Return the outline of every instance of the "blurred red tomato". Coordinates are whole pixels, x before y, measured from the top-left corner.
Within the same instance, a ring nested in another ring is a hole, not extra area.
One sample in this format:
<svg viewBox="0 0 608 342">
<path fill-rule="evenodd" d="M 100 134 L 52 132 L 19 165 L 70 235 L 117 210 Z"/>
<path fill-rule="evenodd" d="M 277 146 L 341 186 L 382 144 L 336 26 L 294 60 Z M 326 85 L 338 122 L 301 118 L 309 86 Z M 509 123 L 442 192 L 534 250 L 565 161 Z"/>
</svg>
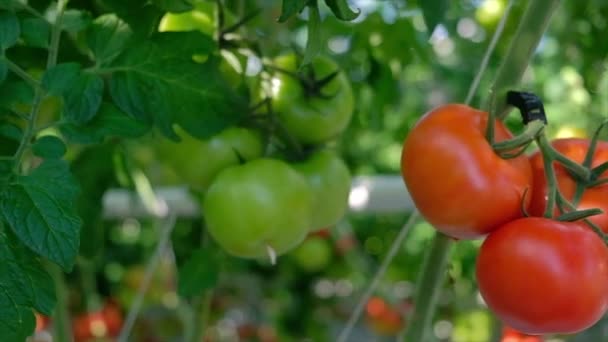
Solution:
<svg viewBox="0 0 608 342">
<path fill-rule="evenodd" d="M 500 342 L 543 342 L 544 340 L 542 336 L 528 335 L 520 332 L 508 326 L 504 326 L 502 336 Z"/>
<path fill-rule="evenodd" d="M 394 308 L 383 299 L 379 297 L 371 297 L 368 301 L 366 307 L 366 322 L 373 331 L 380 335 L 397 335 L 404 327 L 405 323 L 403 318 L 399 311 Z"/>
<path fill-rule="evenodd" d="M 110 338 L 118 336 L 122 327 L 123 321 L 122 313 L 118 305 L 111 301 L 107 301 L 104 305 L 101 310 L 82 314 L 77 316 L 73 320 L 73 325 L 72 329 L 75 342 L 87 342 L 102 338 Z"/>
</svg>

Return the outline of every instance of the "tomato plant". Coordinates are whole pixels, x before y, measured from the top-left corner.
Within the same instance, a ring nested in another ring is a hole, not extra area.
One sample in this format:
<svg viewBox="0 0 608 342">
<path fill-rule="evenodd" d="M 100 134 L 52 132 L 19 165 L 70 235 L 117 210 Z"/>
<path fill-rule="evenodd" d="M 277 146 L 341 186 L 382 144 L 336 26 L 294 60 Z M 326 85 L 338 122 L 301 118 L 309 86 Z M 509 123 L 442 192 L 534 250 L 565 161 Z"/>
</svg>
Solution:
<svg viewBox="0 0 608 342">
<path fill-rule="evenodd" d="M 272 248 L 279 256 L 298 245 L 308 233 L 313 212 L 313 194 L 310 186 L 305 178 L 286 163 L 277 159 L 261 158 L 242 165 L 231 167 L 222 171 L 208 189 L 203 204 L 203 212 L 209 233 L 225 250 L 234 255 L 249 258 L 260 258 L 268 255 L 268 247 Z"/>
<path fill-rule="evenodd" d="M 598 208 L 604 211 L 602 214 L 592 216 L 588 218 L 604 231 L 608 233 L 608 184 L 603 184 L 586 189 L 578 201 L 577 206 L 578 209 L 587 209 Z M 531 196 L 530 214 L 536 216 L 542 216 L 544 212 L 547 202 L 547 184 L 542 156 L 538 151 L 530 157 L 530 161 L 534 176 L 534 185 L 532 189 Z M 582 163 L 585 158 L 590 142 L 588 139 L 576 138 L 555 139 L 551 144 L 556 150 L 577 163 Z M 560 164 L 554 162 L 554 168 L 559 190 L 567 200 L 573 201 L 577 189 L 576 179 Z M 599 141 L 594 155 L 592 160 L 591 167 L 594 167 L 608 161 L 608 142 L 603 141 Z M 556 207 L 554 215 L 560 214 Z M 602 177 L 608 176 L 608 172 L 605 172 Z"/>
<path fill-rule="evenodd" d="M 456 238 L 476 238 L 492 231 L 500 225 L 522 216 L 522 208 L 527 208 L 530 198 L 523 196 L 524 192 L 532 186 L 532 175 L 529 163 L 525 156 L 508 159 L 502 159 L 495 153 L 485 137 L 485 133 L 488 117 L 487 113 L 460 104 L 449 104 L 437 108 L 425 114 L 411 131 L 404 143 L 401 162 L 401 168 L 403 179 L 416 206 L 424 217 L 439 231 Z M 511 134 L 501 122 L 495 121 L 495 140 L 502 141 L 511 138 Z"/>
<path fill-rule="evenodd" d="M 529 217 L 511 221 L 491 233 L 482 245 L 477 261 L 476 272 L 480 292 L 488 306 L 504 323 L 524 333 L 533 334 L 564 333 L 574 333 L 588 328 L 600 319 L 608 307 L 608 249 L 596 234 L 579 223 L 560 222 L 544 218 Z"/>
<path fill-rule="evenodd" d="M 315 153 L 306 160 L 292 165 L 296 170 L 305 176 L 312 188 L 314 195 L 314 214 L 312 218 L 311 229 L 313 231 L 319 230 L 325 227 L 335 225 L 345 214 L 347 210 L 349 192 L 350 194 L 351 180 L 350 171 L 341 158 L 333 152 L 329 150 L 322 150 Z"/>
<path fill-rule="evenodd" d="M 270 95 L 272 102 L 272 108 L 277 114 L 279 119 L 291 135 L 299 141 L 308 144 L 317 144 L 335 138 L 345 130 L 351 119 L 354 109 L 354 100 L 350 82 L 344 73 L 334 61 L 324 56 L 320 56 L 313 61 L 309 69 L 302 74 L 296 74 L 299 64 L 295 54 L 288 54 L 277 57 L 274 61 L 273 65 L 276 70 L 267 85 L 268 89 L 262 96 Z M 337 72 L 335 76 L 322 83 L 323 78 L 329 77 Z"/>
<path fill-rule="evenodd" d="M 176 142 L 166 139 L 162 140 L 155 145 L 157 157 L 169 166 L 169 170 L 177 175 L 180 182 L 184 182 L 194 188 L 204 190 L 210 185 L 216 175 L 227 167 L 239 164 L 241 160 L 247 161 L 261 157 L 264 152 L 264 145 L 261 133 L 255 130 L 241 127 L 230 127 L 205 141 L 193 137 L 184 132 L 180 132 L 181 142 Z"/>
</svg>

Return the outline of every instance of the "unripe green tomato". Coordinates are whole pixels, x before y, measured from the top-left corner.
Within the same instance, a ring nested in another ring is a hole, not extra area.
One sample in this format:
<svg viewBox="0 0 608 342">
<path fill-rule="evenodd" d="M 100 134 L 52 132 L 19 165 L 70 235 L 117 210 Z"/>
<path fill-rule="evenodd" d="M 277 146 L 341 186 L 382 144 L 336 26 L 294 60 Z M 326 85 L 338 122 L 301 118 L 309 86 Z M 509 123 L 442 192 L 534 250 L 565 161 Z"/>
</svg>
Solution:
<svg viewBox="0 0 608 342">
<path fill-rule="evenodd" d="M 168 12 L 162 17 L 159 26 L 159 31 L 161 32 L 192 31 L 197 30 L 212 37 L 216 29 L 214 14 L 215 12 L 215 4 L 211 2 L 198 2 L 193 10 L 179 13 L 174 13 Z"/>
<path fill-rule="evenodd" d="M 271 95 L 273 108 L 276 112 L 281 122 L 292 136 L 302 143 L 309 144 L 321 143 L 336 137 L 345 130 L 351 119 L 354 109 L 354 98 L 350 83 L 345 73 L 341 72 L 321 89 L 321 96 L 307 94 L 300 80 L 286 73 L 277 71 L 269 82 L 267 92 Z M 339 70 L 338 64 L 326 56 L 319 56 L 313 60 L 312 65 L 317 81 Z M 299 67 L 295 54 L 287 54 L 274 59 L 274 66 L 283 70 L 296 73 Z"/>
<path fill-rule="evenodd" d="M 322 270 L 328 266 L 331 260 L 332 254 L 332 250 L 329 242 L 325 239 L 313 236 L 307 239 L 293 251 L 293 256 L 297 264 L 304 270 L 308 272 L 317 272 Z"/>
<path fill-rule="evenodd" d="M 314 207 L 312 220 L 311 231 L 316 231 L 334 225 L 345 215 L 348 205 L 348 197 L 350 192 L 351 182 L 351 177 L 349 169 L 340 157 L 330 150 L 322 150 L 315 153 L 308 159 L 299 163 L 293 164 L 294 168 L 306 177 L 313 191 L 314 197 Z"/>
<path fill-rule="evenodd" d="M 202 141 L 191 136 L 181 130 L 177 131 L 182 141 L 176 143 L 165 138 L 157 145 L 157 152 L 162 162 L 168 163 L 172 171 L 184 182 L 196 189 L 205 190 L 211 183 L 216 175 L 225 168 L 239 164 L 241 158 L 245 161 L 260 158 L 264 153 L 264 143 L 260 132 L 246 128 L 232 126 L 206 141 Z"/>
<path fill-rule="evenodd" d="M 277 159 L 261 158 L 244 164 L 228 168 L 221 172 L 209 188 L 203 202 L 203 212 L 208 231 L 218 244 L 230 254 L 245 258 L 267 258 L 269 254 L 268 248 L 272 248 L 277 255 L 283 254 L 298 245 L 308 233 L 312 211 L 313 195 L 310 186 L 304 177 L 286 163 Z"/>
</svg>

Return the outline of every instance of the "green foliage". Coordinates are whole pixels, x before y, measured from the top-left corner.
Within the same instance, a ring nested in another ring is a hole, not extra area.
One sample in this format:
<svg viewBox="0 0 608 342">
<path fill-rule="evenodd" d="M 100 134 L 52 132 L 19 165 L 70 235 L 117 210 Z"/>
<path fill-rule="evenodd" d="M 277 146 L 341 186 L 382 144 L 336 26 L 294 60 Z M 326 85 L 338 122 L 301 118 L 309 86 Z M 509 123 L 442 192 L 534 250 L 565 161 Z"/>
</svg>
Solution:
<svg viewBox="0 0 608 342">
<path fill-rule="evenodd" d="M 66 146 L 62 140 L 55 136 L 48 135 L 40 138 L 36 140 L 32 147 L 32 152 L 37 156 L 43 158 L 52 159 L 56 159 L 60 158 L 65 154 L 66 150 Z"/>
<path fill-rule="evenodd" d="M 79 242 L 78 238 L 82 220 L 76 215 L 74 204 L 78 191 L 78 187 L 69 171 L 67 162 L 51 159 L 46 161 L 28 175 L 15 177 L 0 195 L 0 211 L 4 220 L 6 221 L 13 232 L 25 245 L 35 252 L 55 262 L 68 271 L 72 269 L 78 250 Z"/>
<path fill-rule="evenodd" d="M 8 341 L 24 341 L 34 328 L 35 324 L 33 309 L 45 314 L 50 315 L 55 305 L 56 299 L 52 279 L 43 269 L 37 257 L 0 224 L 0 272 L 0 282 L 3 286 L 3 290 L 0 295 L 0 334 Z"/>
<path fill-rule="evenodd" d="M 217 254 L 210 248 L 202 248 L 194 251 L 188 260 L 179 268 L 178 285 L 178 292 L 181 296 L 188 297 L 198 295 L 202 295 L 204 291 L 211 289 L 217 285 L 220 271 L 220 260 Z"/>
<path fill-rule="evenodd" d="M 4 11 L 0 11 L 0 51 L 3 52 L 7 49 L 16 44 L 20 34 L 20 27 L 18 19 L 15 14 L 10 12 Z"/>
</svg>

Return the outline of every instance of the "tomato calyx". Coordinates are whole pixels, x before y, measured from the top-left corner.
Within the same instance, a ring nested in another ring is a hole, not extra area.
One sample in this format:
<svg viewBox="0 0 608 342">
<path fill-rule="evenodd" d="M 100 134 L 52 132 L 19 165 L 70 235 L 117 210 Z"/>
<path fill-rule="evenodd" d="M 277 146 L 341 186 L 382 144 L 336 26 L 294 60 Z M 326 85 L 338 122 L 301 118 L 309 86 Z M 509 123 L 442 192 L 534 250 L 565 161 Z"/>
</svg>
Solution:
<svg viewBox="0 0 608 342">
<path fill-rule="evenodd" d="M 269 69 L 289 76 L 297 80 L 302 87 L 304 96 L 308 98 L 312 98 L 331 99 L 338 94 L 327 94 L 323 93 L 323 89 L 340 74 L 340 70 L 336 70 L 323 77 L 319 78 L 311 64 L 307 65 L 304 72 L 295 72 L 279 67 L 273 65 L 265 64 L 264 67 Z"/>
</svg>

